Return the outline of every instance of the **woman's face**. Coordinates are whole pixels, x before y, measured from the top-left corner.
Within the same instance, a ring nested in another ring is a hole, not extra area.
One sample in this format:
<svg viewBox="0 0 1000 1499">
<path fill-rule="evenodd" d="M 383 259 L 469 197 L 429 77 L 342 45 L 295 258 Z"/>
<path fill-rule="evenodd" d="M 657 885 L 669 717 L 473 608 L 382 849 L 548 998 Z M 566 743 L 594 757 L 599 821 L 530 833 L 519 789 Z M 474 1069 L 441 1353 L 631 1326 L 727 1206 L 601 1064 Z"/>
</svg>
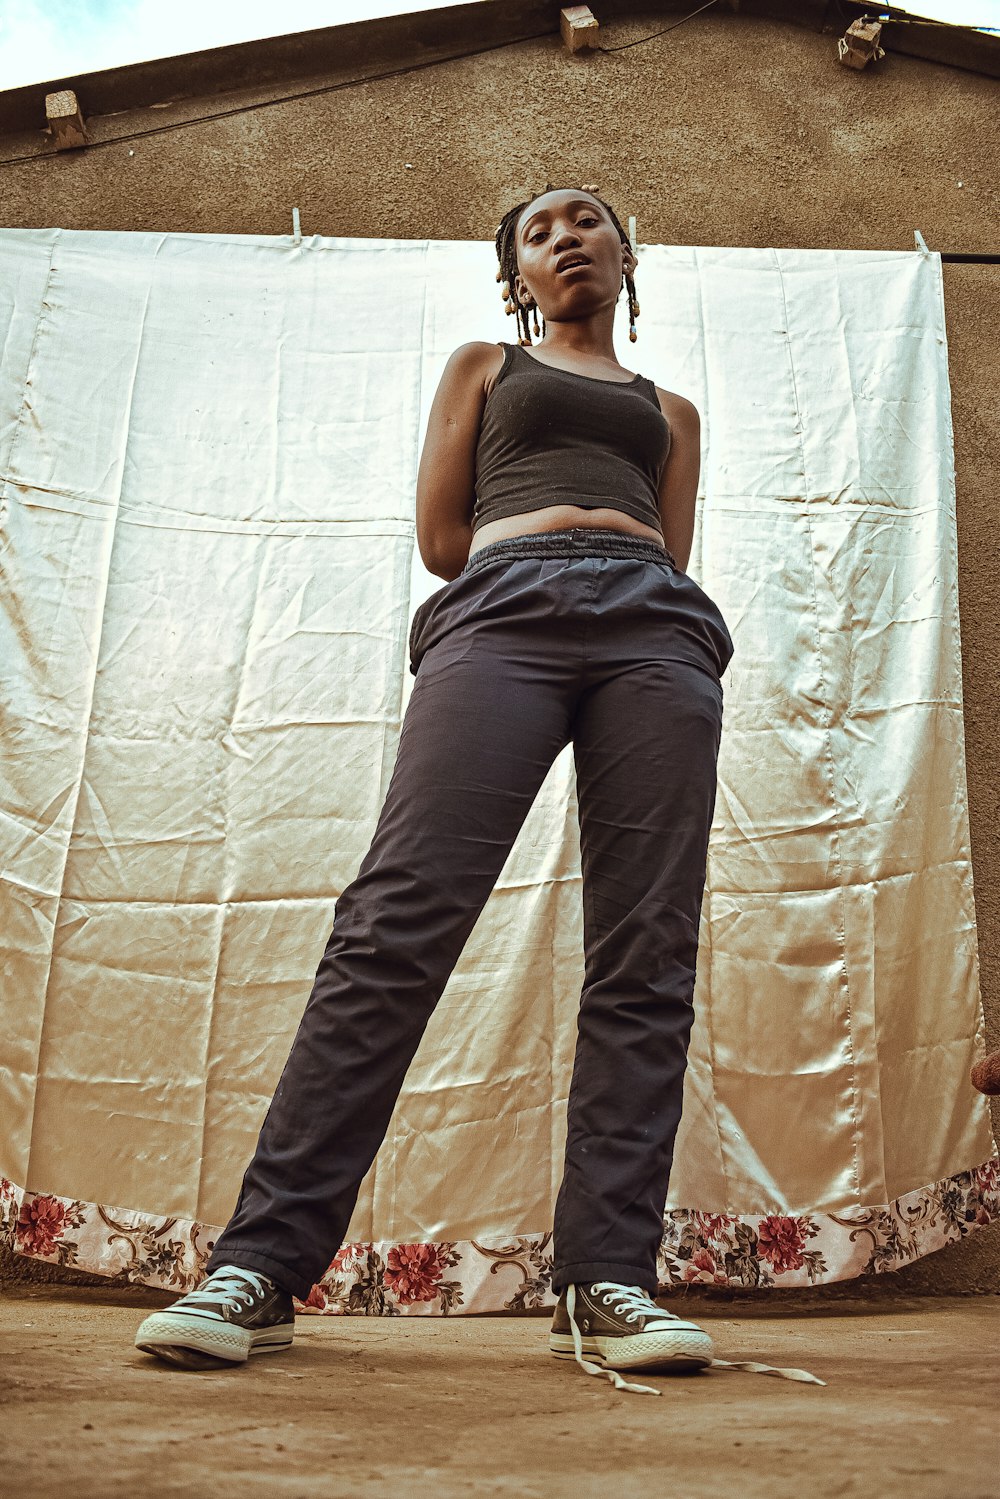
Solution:
<svg viewBox="0 0 1000 1499">
<path fill-rule="evenodd" d="M 514 292 L 524 306 L 534 299 L 547 321 L 584 316 L 618 299 L 625 268 L 631 272 L 637 263 L 630 246 L 624 243 L 606 210 L 592 195 L 576 189 L 556 189 L 539 196 L 524 208 L 516 225 L 515 246 L 519 273 L 515 278 Z M 587 263 L 577 269 L 557 269 L 575 254 L 585 257 Z"/>
</svg>

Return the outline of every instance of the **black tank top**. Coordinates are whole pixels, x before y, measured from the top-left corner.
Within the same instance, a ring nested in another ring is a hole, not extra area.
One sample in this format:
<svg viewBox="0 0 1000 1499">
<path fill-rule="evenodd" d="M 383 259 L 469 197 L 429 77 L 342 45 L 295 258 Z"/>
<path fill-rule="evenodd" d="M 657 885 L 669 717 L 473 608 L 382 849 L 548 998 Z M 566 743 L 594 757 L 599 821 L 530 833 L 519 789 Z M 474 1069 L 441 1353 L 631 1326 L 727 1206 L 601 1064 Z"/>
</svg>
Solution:
<svg viewBox="0 0 1000 1499">
<path fill-rule="evenodd" d="M 629 383 L 584 376 L 544 364 L 519 345 L 504 344 L 504 361 L 485 404 L 477 446 L 473 532 L 489 521 L 556 504 L 617 509 L 662 532 L 657 485 L 673 439 L 669 424 L 661 410 L 653 382 L 638 374 Z"/>
</svg>

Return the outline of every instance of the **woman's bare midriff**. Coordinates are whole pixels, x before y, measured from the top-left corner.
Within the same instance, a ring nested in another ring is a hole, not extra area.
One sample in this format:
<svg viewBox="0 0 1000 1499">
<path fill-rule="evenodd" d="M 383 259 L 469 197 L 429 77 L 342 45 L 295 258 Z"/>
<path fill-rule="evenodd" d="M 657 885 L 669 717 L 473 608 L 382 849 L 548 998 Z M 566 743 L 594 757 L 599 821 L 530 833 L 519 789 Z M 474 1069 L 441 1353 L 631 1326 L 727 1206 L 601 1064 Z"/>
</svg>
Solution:
<svg viewBox="0 0 1000 1499">
<path fill-rule="evenodd" d="M 612 529 L 654 541 L 666 549 L 662 535 L 658 530 L 637 520 L 619 510 L 607 508 L 593 509 L 564 504 L 546 507 L 486 523 L 476 530 L 470 549 L 469 556 L 491 542 L 516 536 L 563 529 L 570 527 Z"/>
</svg>

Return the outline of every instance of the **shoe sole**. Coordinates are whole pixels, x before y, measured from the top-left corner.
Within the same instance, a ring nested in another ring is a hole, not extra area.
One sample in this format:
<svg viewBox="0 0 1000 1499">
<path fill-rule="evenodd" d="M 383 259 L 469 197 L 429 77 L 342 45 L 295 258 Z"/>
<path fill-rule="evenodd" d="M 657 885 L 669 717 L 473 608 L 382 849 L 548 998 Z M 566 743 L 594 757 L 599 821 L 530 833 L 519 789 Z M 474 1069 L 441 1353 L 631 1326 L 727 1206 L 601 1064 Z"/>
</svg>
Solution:
<svg viewBox="0 0 1000 1499">
<path fill-rule="evenodd" d="M 152 1314 L 140 1325 L 135 1340 L 135 1348 L 175 1365 L 191 1369 L 224 1367 L 246 1362 L 250 1355 L 287 1349 L 293 1341 L 294 1323 L 280 1324 L 253 1330 L 239 1327 L 224 1321 L 166 1311 Z"/>
<path fill-rule="evenodd" d="M 713 1344 L 706 1333 L 693 1330 L 689 1332 L 652 1332 L 630 1336 L 581 1336 L 583 1355 L 604 1367 L 617 1369 L 650 1370 L 659 1367 L 674 1369 L 695 1369 L 710 1366 L 713 1358 Z M 552 1332 L 549 1339 L 550 1351 L 558 1358 L 572 1359 L 576 1357 L 572 1335 Z"/>
</svg>

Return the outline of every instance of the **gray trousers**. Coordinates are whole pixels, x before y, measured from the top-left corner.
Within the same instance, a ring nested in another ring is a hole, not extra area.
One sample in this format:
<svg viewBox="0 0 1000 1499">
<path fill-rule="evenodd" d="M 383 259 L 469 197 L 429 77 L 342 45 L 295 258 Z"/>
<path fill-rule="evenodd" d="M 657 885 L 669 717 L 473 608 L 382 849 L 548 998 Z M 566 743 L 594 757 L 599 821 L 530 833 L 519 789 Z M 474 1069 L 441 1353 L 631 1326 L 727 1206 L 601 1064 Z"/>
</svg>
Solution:
<svg viewBox="0 0 1000 1499">
<path fill-rule="evenodd" d="M 497 541 L 475 553 L 462 573 L 430 596 L 415 612 L 409 642 L 410 692 L 391 780 L 369 850 L 336 904 L 333 928 L 231 1219 L 210 1255 L 209 1271 L 231 1263 L 260 1271 L 303 1300 L 343 1242 L 362 1180 L 373 1162 L 422 1034 L 556 755 L 573 742 L 580 818 L 585 972 L 570 1097 L 564 1173 L 555 1209 L 553 1289 L 602 1278 L 657 1292 L 657 1260 L 692 1023 L 697 949 L 723 717 L 722 676 L 734 646 L 720 609 L 658 544 L 613 531 L 580 528 Z M 546 1227 L 511 1223 L 512 1233 Z"/>
</svg>

